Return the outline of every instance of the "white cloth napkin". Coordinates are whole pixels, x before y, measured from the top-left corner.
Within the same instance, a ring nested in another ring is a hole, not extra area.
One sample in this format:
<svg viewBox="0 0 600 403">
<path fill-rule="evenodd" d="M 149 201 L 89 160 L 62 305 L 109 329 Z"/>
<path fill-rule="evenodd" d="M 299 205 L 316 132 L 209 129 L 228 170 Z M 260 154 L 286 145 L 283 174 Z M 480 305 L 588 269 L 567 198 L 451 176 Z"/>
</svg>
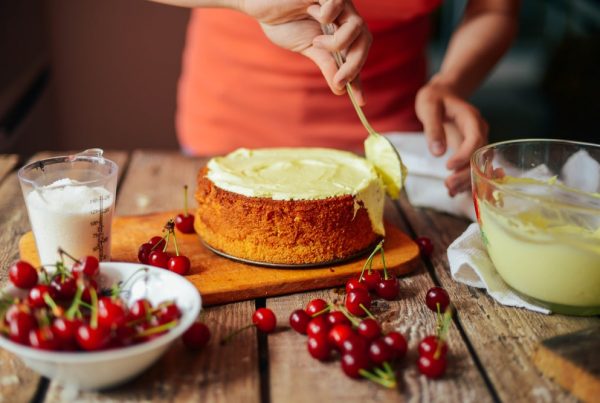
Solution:
<svg viewBox="0 0 600 403">
<path fill-rule="evenodd" d="M 440 157 L 434 157 L 428 150 L 424 133 L 385 133 L 386 136 L 398 150 L 408 171 L 405 188 L 408 199 L 413 206 L 426 207 L 475 220 L 475 214 L 471 194 L 467 192 L 459 194 L 453 198 L 448 195 L 448 191 L 444 184 L 444 180 L 452 172 L 446 169 L 446 163 L 452 151 L 450 150 Z"/>
<path fill-rule="evenodd" d="M 481 238 L 479 224 L 473 223 L 468 227 L 466 231 L 453 242 L 448 248 L 447 252 L 451 273 L 454 280 L 473 287 L 481 288 L 485 288 L 490 296 L 495 300 L 503 305 L 526 308 L 533 311 L 548 314 L 552 312 L 543 307 L 527 302 L 514 292 L 510 288 L 503 280 L 497 272 L 489 256 Z"/>
</svg>

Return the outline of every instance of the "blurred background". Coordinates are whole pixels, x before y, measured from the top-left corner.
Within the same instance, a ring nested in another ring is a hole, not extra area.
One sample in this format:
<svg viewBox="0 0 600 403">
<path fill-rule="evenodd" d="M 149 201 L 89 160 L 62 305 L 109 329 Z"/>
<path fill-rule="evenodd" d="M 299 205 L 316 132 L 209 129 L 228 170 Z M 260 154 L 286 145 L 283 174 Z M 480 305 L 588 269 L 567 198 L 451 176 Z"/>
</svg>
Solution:
<svg viewBox="0 0 600 403">
<path fill-rule="evenodd" d="M 15 152 L 26 155 L 41 150 L 81 149 L 91 144 L 107 149 L 157 148 L 177 149 L 174 125 L 175 98 L 184 38 L 189 11 L 139 0 L 0 0 L 0 153 Z M 533 137 L 567 138 L 600 143 L 600 134 L 596 121 L 600 116 L 600 0 L 525 0 L 521 11 L 519 36 L 511 49 L 472 100 L 489 122 L 491 141 L 514 138 Z M 435 29 L 429 50 L 431 72 L 438 68 L 453 28 L 459 23 L 466 0 L 447 1 L 435 15 Z"/>
</svg>

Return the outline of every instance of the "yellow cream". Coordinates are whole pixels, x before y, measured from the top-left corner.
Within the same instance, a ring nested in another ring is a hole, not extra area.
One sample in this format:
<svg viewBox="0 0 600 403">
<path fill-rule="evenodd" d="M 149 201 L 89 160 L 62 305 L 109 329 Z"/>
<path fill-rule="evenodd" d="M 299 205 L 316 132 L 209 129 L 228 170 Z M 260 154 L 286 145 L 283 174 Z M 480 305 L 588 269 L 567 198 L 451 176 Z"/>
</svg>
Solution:
<svg viewBox="0 0 600 403">
<path fill-rule="evenodd" d="M 399 154 L 389 140 L 378 134 L 370 134 L 367 138 L 364 143 L 366 159 L 373 164 L 380 175 L 386 187 L 386 191 L 392 198 L 397 199 L 403 186 L 407 174 L 407 170 L 401 159 Z"/>
<path fill-rule="evenodd" d="M 540 208 L 524 211 L 509 217 L 485 201 L 478 200 L 482 233 L 490 256 L 500 275 L 511 287 L 526 295 L 545 302 L 576 307 L 600 307 L 600 227 L 593 230 L 569 221 L 560 213 L 548 217 Z"/>
<path fill-rule="evenodd" d="M 218 188 L 251 197 L 266 197 L 276 200 L 316 200 L 345 195 L 355 196 L 355 210 L 359 209 L 359 202 L 366 207 L 374 232 L 381 235 L 385 234 L 383 223 L 384 190 L 382 183 L 372 163 L 349 152 L 320 148 L 270 148 L 268 149 L 239 149 L 225 156 L 211 159 L 208 164 L 208 177 Z"/>
</svg>

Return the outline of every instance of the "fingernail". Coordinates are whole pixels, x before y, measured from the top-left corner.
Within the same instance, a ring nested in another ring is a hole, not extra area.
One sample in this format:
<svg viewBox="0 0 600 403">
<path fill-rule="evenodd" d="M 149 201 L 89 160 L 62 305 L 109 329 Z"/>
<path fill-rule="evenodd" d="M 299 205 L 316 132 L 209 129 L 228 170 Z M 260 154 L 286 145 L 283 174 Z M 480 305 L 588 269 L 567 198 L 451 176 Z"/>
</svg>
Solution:
<svg viewBox="0 0 600 403">
<path fill-rule="evenodd" d="M 431 150 L 435 155 L 439 155 L 440 154 L 444 151 L 442 143 L 438 141 L 434 141 L 431 145 Z"/>
</svg>

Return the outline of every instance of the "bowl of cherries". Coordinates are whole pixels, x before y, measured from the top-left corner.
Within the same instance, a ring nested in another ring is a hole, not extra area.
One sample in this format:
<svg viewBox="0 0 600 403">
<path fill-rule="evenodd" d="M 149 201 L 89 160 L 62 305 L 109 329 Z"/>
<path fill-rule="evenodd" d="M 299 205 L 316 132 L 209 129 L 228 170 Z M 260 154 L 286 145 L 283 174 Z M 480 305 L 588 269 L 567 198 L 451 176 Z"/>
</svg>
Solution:
<svg viewBox="0 0 600 403">
<path fill-rule="evenodd" d="M 183 277 L 173 272 L 139 264 L 114 262 L 99 262 L 93 257 L 88 256 L 79 260 L 74 259 L 71 268 L 62 261 L 51 267 L 35 268 L 23 261 L 16 262 L 9 269 L 10 284 L 0 293 L 0 347 L 16 355 L 29 367 L 40 374 L 61 384 L 84 390 L 108 388 L 126 382 L 142 372 L 160 358 L 170 345 L 192 325 L 200 312 L 201 298 L 194 286 Z"/>
</svg>

